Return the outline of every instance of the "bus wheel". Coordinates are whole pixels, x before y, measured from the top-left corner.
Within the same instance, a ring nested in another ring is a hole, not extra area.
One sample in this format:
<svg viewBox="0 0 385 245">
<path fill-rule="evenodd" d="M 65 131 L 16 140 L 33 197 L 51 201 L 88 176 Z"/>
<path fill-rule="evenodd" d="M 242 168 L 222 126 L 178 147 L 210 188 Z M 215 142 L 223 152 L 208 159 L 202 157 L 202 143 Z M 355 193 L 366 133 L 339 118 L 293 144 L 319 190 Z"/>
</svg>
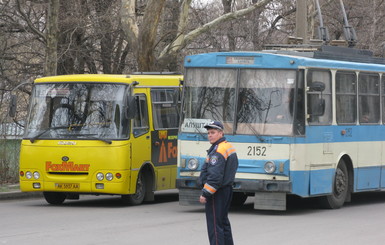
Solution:
<svg viewBox="0 0 385 245">
<path fill-rule="evenodd" d="M 344 203 L 347 197 L 349 189 L 348 188 L 349 184 L 348 171 L 345 163 L 342 159 L 338 165 L 336 170 L 332 196 L 331 195 L 323 197 L 323 202 L 325 207 L 331 209 L 337 209 L 343 206 Z"/>
<path fill-rule="evenodd" d="M 50 204 L 57 205 L 61 204 L 65 201 L 66 197 L 66 195 L 65 193 L 57 192 L 43 192 L 44 197 L 46 201 Z"/>
<path fill-rule="evenodd" d="M 142 173 L 140 173 L 137 180 L 136 189 L 136 193 L 134 194 L 126 195 L 122 195 L 121 199 L 124 204 L 135 205 L 140 205 L 143 201 L 145 197 L 146 189 L 145 179 Z"/>
<path fill-rule="evenodd" d="M 237 207 L 242 206 L 245 202 L 248 196 L 245 193 L 241 192 L 234 192 L 233 195 L 231 203 L 232 208 L 233 207 Z"/>
</svg>

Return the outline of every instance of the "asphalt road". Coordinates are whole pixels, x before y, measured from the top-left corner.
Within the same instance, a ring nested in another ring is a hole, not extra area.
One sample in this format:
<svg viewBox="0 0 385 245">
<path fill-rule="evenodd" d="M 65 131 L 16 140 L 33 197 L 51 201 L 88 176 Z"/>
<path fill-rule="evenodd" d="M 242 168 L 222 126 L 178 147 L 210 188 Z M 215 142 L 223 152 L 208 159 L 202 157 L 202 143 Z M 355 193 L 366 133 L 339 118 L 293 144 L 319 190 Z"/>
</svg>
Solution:
<svg viewBox="0 0 385 245">
<path fill-rule="evenodd" d="M 21 244 L 38 245 L 70 245 L 125 244 L 146 245 L 150 244 L 165 245 L 185 245 L 208 244 L 203 206 L 179 206 L 177 192 L 174 190 L 157 193 L 155 202 L 137 206 L 127 207 L 122 205 L 118 197 L 95 197 L 81 196 L 80 200 L 66 201 L 62 206 L 53 206 L 46 203 L 44 199 L 40 198 L 8 200 L 0 200 L 0 245 L 5 244 L 16 245 Z M 319 209 L 313 200 L 305 200 L 289 199 L 288 204 L 288 210 L 284 212 L 262 211 L 254 210 L 250 198 L 243 207 L 230 210 L 230 215 L 235 243 L 248 245 L 261 244 L 290 244 L 301 245 L 326 244 L 330 245 L 339 244 L 359 245 L 384 244 L 385 238 L 385 193 L 355 194 L 351 203 L 338 210 L 327 210 Z"/>
</svg>

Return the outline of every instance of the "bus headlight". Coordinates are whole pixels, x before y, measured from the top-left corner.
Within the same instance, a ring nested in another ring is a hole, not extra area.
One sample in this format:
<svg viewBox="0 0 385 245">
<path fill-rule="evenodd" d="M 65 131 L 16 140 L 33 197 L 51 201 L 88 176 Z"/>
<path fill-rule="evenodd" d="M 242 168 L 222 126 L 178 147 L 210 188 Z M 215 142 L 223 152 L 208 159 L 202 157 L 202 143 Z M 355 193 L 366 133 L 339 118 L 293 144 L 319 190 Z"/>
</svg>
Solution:
<svg viewBox="0 0 385 245">
<path fill-rule="evenodd" d="M 274 162 L 270 161 L 269 161 L 264 164 L 264 168 L 265 172 L 270 174 L 275 172 L 276 168 L 276 166 Z"/>
<path fill-rule="evenodd" d="M 98 172 L 96 176 L 97 180 L 101 181 L 105 178 L 104 177 L 103 173 L 99 172 L 99 174 Z"/>
<path fill-rule="evenodd" d="M 198 160 L 196 158 L 192 158 L 191 160 L 190 158 L 187 164 L 187 168 L 191 170 L 196 170 L 198 168 L 199 164 Z"/>
<path fill-rule="evenodd" d="M 113 174 L 111 173 L 107 173 L 105 177 L 106 177 L 106 180 L 111 181 L 113 178 Z"/>
<path fill-rule="evenodd" d="M 31 179 L 32 177 L 32 173 L 29 171 L 28 170 L 25 174 L 25 175 L 27 179 Z"/>
<path fill-rule="evenodd" d="M 39 172 L 35 171 L 33 174 L 34 179 L 36 179 L 36 180 L 40 178 L 40 176 Z"/>
</svg>

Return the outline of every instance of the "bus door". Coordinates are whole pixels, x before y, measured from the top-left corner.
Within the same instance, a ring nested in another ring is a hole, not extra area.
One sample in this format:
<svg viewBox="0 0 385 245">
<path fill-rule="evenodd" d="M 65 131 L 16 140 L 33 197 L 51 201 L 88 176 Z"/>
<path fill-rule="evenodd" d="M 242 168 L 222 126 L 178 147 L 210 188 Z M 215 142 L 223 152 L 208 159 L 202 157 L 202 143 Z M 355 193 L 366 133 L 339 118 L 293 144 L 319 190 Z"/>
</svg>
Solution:
<svg viewBox="0 0 385 245">
<path fill-rule="evenodd" d="M 307 74 L 307 84 L 308 88 L 307 95 L 307 109 L 309 129 L 306 133 L 312 141 L 308 148 L 312 150 L 307 152 L 310 165 L 310 195 L 328 194 L 333 192 L 334 173 L 335 165 L 332 144 L 335 139 L 332 130 L 332 95 L 331 72 L 327 70 L 310 69 Z"/>
<path fill-rule="evenodd" d="M 162 189 L 175 188 L 175 181 L 173 181 L 176 177 L 177 151 L 178 120 L 179 120 L 178 110 L 179 103 L 175 96 L 178 90 L 174 88 L 155 88 L 151 90 L 154 130 L 151 134 L 152 142 L 151 141 L 152 150 L 151 161 L 156 166 L 158 175 L 157 176 L 157 189 Z"/>
<path fill-rule="evenodd" d="M 360 137 L 357 162 L 358 166 L 357 171 L 357 177 L 356 188 L 359 190 L 371 190 L 380 188 L 382 184 L 384 176 L 381 176 L 381 155 L 382 147 L 380 143 L 371 141 L 376 138 L 375 135 L 381 135 L 380 131 L 374 130 L 381 120 L 380 115 L 381 106 L 380 99 L 380 76 L 376 73 L 368 73 L 360 72 L 358 76 L 358 104 L 359 132 L 362 132 L 359 137 Z"/>
<path fill-rule="evenodd" d="M 146 162 L 150 162 L 149 155 L 150 157 L 150 145 L 151 143 L 149 126 L 148 103 L 145 94 L 135 94 L 136 108 L 136 114 L 133 121 L 133 128 L 131 142 L 131 176 L 130 189 L 131 193 L 135 193 L 136 182 L 141 166 Z"/>
</svg>

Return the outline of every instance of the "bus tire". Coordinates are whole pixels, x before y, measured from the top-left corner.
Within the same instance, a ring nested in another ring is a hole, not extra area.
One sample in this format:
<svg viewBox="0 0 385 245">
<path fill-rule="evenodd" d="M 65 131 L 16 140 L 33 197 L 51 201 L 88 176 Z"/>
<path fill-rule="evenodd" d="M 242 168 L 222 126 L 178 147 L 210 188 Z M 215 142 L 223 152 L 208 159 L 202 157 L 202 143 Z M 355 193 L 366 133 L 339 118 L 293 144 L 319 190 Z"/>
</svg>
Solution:
<svg viewBox="0 0 385 245">
<path fill-rule="evenodd" d="M 231 203 L 232 208 L 233 207 L 238 207 L 242 206 L 245 202 L 248 196 L 245 193 L 241 192 L 234 192 L 233 195 Z"/>
<path fill-rule="evenodd" d="M 66 199 L 66 195 L 65 193 L 57 192 L 43 192 L 43 195 L 46 201 L 50 204 L 54 205 L 58 205 L 62 204 L 65 200 Z"/>
<path fill-rule="evenodd" d="M 349 177 L 347 168 L 345 162 L 341 159 L 336 169 L 335 177 L 333 185 L 333 191 L 332 195 L 330 195 L 323 197 L 323 205 L 325 208 L 332 209 L 337 209 L 343 206 L 348 195 L 349 189 Z"/>
<path fill-rule="evenodd" d="M 146 191 L 146 186 L 145 175 L 144 177 L 142 173 L 139 173 L 136 186 L 136 193 L 134 194 L 124 195 L 123 194 L 121 198 L 123 203 L 127 205 L 140 205 L 143 201 L 145 197 Z"/>
</svg>

